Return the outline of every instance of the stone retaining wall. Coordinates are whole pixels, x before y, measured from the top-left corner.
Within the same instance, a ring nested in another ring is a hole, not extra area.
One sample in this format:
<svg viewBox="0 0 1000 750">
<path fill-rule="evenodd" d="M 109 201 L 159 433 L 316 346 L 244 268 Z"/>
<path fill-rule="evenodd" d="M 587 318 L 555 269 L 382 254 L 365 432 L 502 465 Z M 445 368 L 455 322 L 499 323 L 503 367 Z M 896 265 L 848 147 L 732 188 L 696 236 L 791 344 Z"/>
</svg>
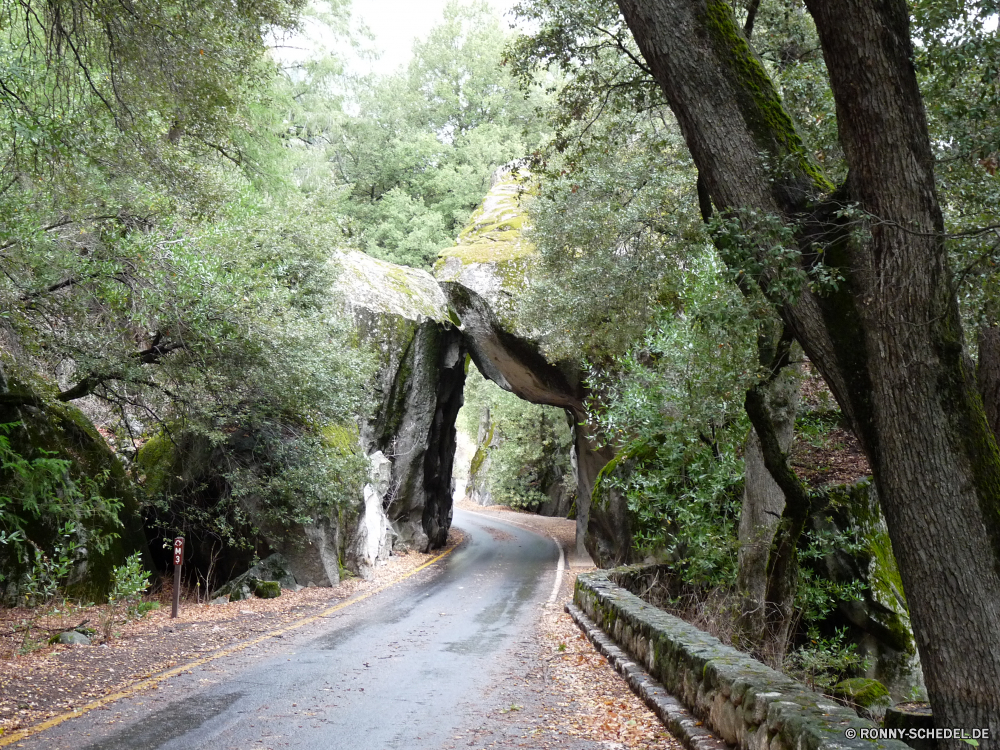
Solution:
<svg viewBox="0 0 1000 750">
<path fill-rule="evenodd" d="M 745 750 L 840 750 L 845 748 L 899 750 L 910 750 L 900 741 L 859 739 L 856 733 L 874 726 L 848 709 L 755 660 L 693 626 L 652 606 L 609 580 L 609 571 L 600 570 L 578 576 L 574 599 L 577 605 L 656 679 L 727 743 Z M 854 739 L 848 738 L 849 729 L 856 731 Z"/>
</svg>

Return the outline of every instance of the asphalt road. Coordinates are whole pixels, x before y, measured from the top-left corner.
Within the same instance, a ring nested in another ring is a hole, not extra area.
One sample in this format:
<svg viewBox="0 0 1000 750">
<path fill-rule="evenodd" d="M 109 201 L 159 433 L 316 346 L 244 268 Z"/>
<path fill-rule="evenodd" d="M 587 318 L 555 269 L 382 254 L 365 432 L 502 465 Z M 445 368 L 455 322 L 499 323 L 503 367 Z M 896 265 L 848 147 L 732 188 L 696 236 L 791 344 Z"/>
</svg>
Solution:
<svg viewBox="0 0 1000 750">
<path fill-rule="evenodd" d="M 449 745 L 479 723 L 487 705 L 496 713 L 497 687 L 509 680 L 507 669 L 530 636 L 534 621 L 553 584 L 559 552 L 554 541 L 496 519 L 455 511 L 455 522 L 469 537 L 458 550 L 421 573 L 288 637 L 206 665 L 161 683 L 160 689 L 117 701 L 107 710 L 95 710 L 17 744 L 27 750 L 175 750 L 277 748 L 380 750 L 387 748 L 438 749 Z M 510 684 L 502 694 L 509 700 Z"/>
</svg>

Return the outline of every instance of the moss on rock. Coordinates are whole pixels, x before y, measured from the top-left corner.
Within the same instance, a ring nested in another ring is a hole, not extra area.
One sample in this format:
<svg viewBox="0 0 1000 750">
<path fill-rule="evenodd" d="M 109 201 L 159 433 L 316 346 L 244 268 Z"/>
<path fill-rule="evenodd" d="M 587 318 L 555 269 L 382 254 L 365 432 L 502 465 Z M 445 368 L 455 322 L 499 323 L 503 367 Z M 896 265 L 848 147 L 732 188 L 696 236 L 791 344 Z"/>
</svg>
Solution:
<svg viewBox="0 0 1000 750">
<path fill-rule="evenodd" d="M 254 588 L 254 595 L 263 599 L 272 599 L 281 596 L 281 589 L 278 581 L 256 581 Z"/>
<path fill-rule="evenodd" d="M 498 319 L 511 330 L 518 330 L 514 301 L 529 283 L 539 256 L 535 246 L 527 239 L 528 219 L 522 201 L 523 195 L 531 193 L 530 177 L 527 173 L 515 171 L 496 182 L 457 238 L 455 246 L 441 251 L 434 269 L 435 277 L 442 282 L 456 282 L 474 291 L 485 299 Z"/>
<path fill-rule="evenodd" d="M 892 704 L 889 691 L 882 683 L 874 679 L 859 677 L 844 680 L 836 684 L 833 688 L 833 696 L 847 700 L 862 708 L 868 709 L 882 707 Z"/>
<path fill-rule="evenodd" d="M 170 469 L 174 459 L 174 446 L 165 435 L 161 434 L 151 438 L 141 447 L 137 453 L 135 461 L 140 473 L 140 478 L 147 493 L 151 495 L 157 495 L 165 491 L 170 477 Z"/>
</svg>

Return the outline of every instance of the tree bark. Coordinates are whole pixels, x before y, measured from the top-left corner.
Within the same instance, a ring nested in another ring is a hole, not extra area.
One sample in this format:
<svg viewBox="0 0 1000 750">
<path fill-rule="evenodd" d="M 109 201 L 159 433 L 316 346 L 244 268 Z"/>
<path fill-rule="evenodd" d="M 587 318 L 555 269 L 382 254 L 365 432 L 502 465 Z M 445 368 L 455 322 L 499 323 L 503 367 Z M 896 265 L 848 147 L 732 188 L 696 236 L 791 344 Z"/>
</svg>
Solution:
<svg viewBox="0 0 1000 750">
<path fill-rule="evenodd" d="M 978 339 L 979 354 L 977 372 L 978 388 L 982 399 L 987 420 L 997 440 L 1000 441 L 1000 327 L 985 325 L 979 330 Z"/>
<path fill-rule="evenodd" d="M 774 649 L 769 647 L 768 641 L 779 642 L 782 649 L 787 639 L 787 626 L 779 627 L 780 632 L 768 638 L 767 620 L 768 608 L 785 611 L 791 608 L 791 600 L 780 603 L 768 599 L 768 564 L 773 542 L 785 509 L 785 495 L 767 468 L 760 441 L 755 428 L 750 431 L 744 450 L 745 478 L 738 535 L 739 542 L 737 587 L 741 597 L 741 608 L 738 628 L 741 642 L 756 650 L 774 654 Z M 774 429 L 774 440 L 781 452 L 787 454 L 793 437 L 795 419 L 799 397 L 799 384 L 795 373 L 790 367 L 786 369 L 766 387 L 764 395 L 765 405 Z"/>
<path fill-rule="evenodd" d="M 821 259 L 844 275 L 837 289 L 815 294 L 808 288 L 778 301 L 781 315 L 827 382 L 870 460 L 906 593 L 937 726 L 1000 729 L 1000 455 L 969 372 L 963 367 L 963 337 L 945 251 L 926 120 L 911 60 L 908 8 L 904 0 L 805 0 L 817 26 L 837 107 L 839 133 L 850 170 L 846 184 L 834 192 L 812 163 L 778 95 L 724 0 L 617 0 L 651 70 L 665 93 L 717 210 L 731 216 L 776 216 L 795 226 L 805 268 Z M 762 251 L 755 258 L 766 266 L 758 281 L 767 293 L 778 272 Z M 840 210 L 855 203 L 866 218 L 852 223 Z"/>
</svg>

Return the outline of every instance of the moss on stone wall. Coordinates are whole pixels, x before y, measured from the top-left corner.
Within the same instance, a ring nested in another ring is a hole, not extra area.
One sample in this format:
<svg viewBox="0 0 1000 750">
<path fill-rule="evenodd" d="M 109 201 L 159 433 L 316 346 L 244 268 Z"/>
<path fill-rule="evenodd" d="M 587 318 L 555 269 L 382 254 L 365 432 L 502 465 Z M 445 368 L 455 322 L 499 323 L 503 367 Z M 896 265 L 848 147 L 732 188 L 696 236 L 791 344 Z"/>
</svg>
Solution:
<svg viewBox="0 0 1000 750">
<path fill-rule="evenodd" d="M 583 573 L 577 577 L 573 602 L 638 663 L 643 665 L 664 687 L 724 741 L 743 750 L 760 747 L 824 750 L 864 749 L 907 750 L 906 744 L 893 740 L 870 740 L 844 734 L 845 728 L 870 729 L 874 726 L 847 708 L 724 644 L 696 627 L 646 603 L 632 593 L 615 585 L 609 578 L 617 573 L 638 570 L 634 568 L 621 568 L 616 571 L 598 571 Z"/>
</svg>

